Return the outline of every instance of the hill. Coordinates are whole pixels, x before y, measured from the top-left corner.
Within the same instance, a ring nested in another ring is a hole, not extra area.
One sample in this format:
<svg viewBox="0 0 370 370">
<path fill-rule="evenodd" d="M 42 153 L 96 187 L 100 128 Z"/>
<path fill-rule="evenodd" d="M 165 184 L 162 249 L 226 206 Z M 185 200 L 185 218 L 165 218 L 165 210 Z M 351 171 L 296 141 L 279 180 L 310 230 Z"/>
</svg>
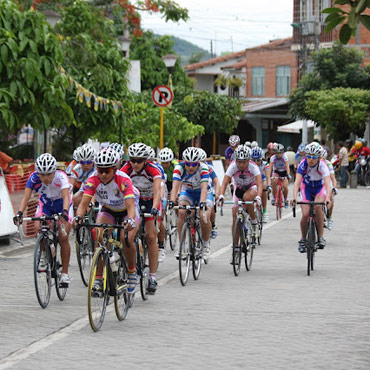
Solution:
<svg viewBox="0 0 370 370">
<path fill-rule="evenodd" d="M 181 61 L 182 65 L 185 65 L 205 60 L 212 58 L 210 54 L 207 50 L 201 48 L 194 44 L 178 37 L 172 36 L 174 43 L 174 49 L 175 53 L 181 57 Z"/>
</svg>

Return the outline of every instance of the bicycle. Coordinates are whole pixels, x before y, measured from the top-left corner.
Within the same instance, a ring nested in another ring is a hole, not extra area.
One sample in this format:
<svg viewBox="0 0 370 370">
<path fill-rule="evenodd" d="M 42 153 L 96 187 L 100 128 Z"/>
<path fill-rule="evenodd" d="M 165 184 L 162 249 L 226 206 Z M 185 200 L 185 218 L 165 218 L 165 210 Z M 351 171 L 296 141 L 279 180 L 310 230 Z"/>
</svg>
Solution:
<svg viewBox="0 0 370 370">
<path fill-rule="evenodd" d="M 247 271 L 251 270 L 252 266 L 254 250 L 256 245 L 256 238 L 253 234 L 253 231 L 251 221 L 249 215 L 244 208 L 244 205 L 248 205 L 255 204 L 255 201 L 224 201 L 224 204 L 238 204 L 238 209 L 237 216 L 235 221 L 233 233 L 232 256 L 231 264 L 233 265 L 233 271 L 235 276 L 238 276 L 240 272 L 242 257 L 244 253 L 245 266 Z"/>
<path fill-rule="evenodd" d="M 276 218 L 278 221 L 281 217 L 282 209 L 284 205 L 283 204 L 283 187 L 282 182 L 284 179 L 288 179 L 288 177 L 282 177 L 279 176 L 275 177 L 271 177 L 271 180 L 276 179 L 278 180 L 276 187 L 275 198 L 276 214 Z"/>
<path fill-rule="evenodd" d="M 296 217 L 296 204 L 310 205 L 310 211 L 308 220 L 307 224 L 306 243 L 307 270 L 308 277 L 314 269 L 315 254 L 317 250 L 316 241 L 317 241 L 316 234 L 317 234 L 315 220 L 315 206 L 319 205 L 322 206 L 326 206 L 326 204 L 322 202 L 315 202 L 311 201 L 311 202 L 304 201 L 296 202 L 294 199 L 293 204 L 293 217 Z M 324 214 L 326 213 L 326 217 L 328 217 L 328 209 Z"/>
<path fill-rule="evenodd" d="M 164 214 L 163 223 L 164 221 L 165 231 L 165 242 L 169 241 L 170 246 L 171 250 L 175 250 L 177 243 L 178 236 L 177 227 L 177 217 L 175 211 L 172 209 L 167 209 L 167 210 Z"/>
<path fill-rule="evenodd" d="M 89 273 L 88 296 L 88 313 L 90 325 L 93 331 L 99 331 L 104 321 L 107 306 L 110 296 L 114 297 L 115 314 L 120 322 L 126 318 L 130 304 L 127 288 L 128 270 L 126 260 L 123 253 L 118 230 L 125 229 L 125 237 L 126 245 L 129 246 L 127 232 L 125 228 L 127 224 L 121 225 L 117 225 L 105 223 L 98 224 L 82 223 L 76 227 L 99 228 L 103 229 L 102 241 L 99 241 L 93 257 Z M 98 291 L 94 288 L 94 284 L 99 268 L 103 269 L 101 278 L 103 287 L 102 291 Z M 113 229 L 117 229 L 117 240 L 109 235 L 109 231 Z"/>
<path fill-rule="evenodd" d="M 42 308 L 46 308 L 49 304 L 51 293 L 51 289 L 52 285 L 55 285 L 56 293 L 59 300 L 63 301 L 66 295 L 68 286 L 60 283 L 60 279 L 62 274 L 62 265 L 60 252 L 58 248 L 59 238 L 58 222 L 62 216 L 61 214 L 55 214 L 52 216 L 28 217 L 23 217 L 22 222 L 31 221 L 41 221 L 41 232 L 38 234 L 34 250 L 34 282 L 36 295 L 39 303 Z M 52 228 L 48 222 L 47 221 L 52 221 Z M 62 232 L 65 231 L 62 224 Z M 54 284 L 52 283 L 52 279 L 54 279 Z"/>
<path fill-rule="evenodd" d="M 179 250 L 179 275 L 182 286 L 186 285 L 188 280 L 190 269 L 190 260 L 192 263 L 193 280 L 198 280 L 200 275 L 203 250 L 203 244 L 201 234 L 201 228 L 199 212 L 201 208 L 198 206 L 183 205 L 173 207 L 173 209 L 184 210 L 186 211 L 186 215 L 181 234 Z M 203 210 L 203 219 L 204 223 L 207 223 L 206 209 Z"/>
<path fill-rule="evenodd" d="M 81 226 L 76 232 L 75 249 L 76 247 L 76 255 L 81 277 L 83 283 L 87 288 L 88 284 L 88 280 L 91 263 L 94 254 L 95 240 L 96 240 L 95 229 L 86 227 L 87 226 Z M 89 224 L 94 222 L 94 212 L 98 211 L 98 208 L 95 208 L 92 203 L 90 203 L 88 212 L 84 215 L 84 223 L 89 223 Z"/>
</svg>

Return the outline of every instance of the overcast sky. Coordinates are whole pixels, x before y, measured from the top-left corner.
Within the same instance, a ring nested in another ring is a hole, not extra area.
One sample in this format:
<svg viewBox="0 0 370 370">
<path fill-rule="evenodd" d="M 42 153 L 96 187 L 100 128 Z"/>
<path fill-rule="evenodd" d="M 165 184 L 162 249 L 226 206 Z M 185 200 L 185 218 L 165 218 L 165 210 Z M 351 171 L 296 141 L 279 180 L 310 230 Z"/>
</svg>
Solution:
<svg viewBox="0 0 370 370">
<path fill-rule="evenodd" d="M 189 22 L 165 22 L 158 14 L 142 14 L 142 27 L 161 35 L 167 34 L 182 38 L 210 51 L 210 41 L 213 40 L 213 52 L 219 55 L 224 51 L 238 51 L 250 47 L 266 43 L 270 40 L 280 38 L 290 37 L 292 33 L 293 5 L 293 0 L 177 0 L 176 2 L 181 6 L 188 9 L 190 18 Z"/>
</svg>

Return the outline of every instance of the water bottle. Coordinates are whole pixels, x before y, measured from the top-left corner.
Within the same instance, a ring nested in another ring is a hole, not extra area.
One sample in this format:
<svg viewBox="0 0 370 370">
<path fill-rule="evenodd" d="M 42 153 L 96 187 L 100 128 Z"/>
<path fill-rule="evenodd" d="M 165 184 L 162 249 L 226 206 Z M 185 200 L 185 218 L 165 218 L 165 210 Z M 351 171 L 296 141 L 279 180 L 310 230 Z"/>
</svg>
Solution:
<svg viewBox="0 0 370 370">
<path fill-rule="evenodd" d="M 118 270 L 118 262 L 120 258 L 120 257 L 118 253 L 119 252 L 113 251 L 112 256 L 110 258 L 111 269 L 114 273 L 115 272 Z"/>
</svg>

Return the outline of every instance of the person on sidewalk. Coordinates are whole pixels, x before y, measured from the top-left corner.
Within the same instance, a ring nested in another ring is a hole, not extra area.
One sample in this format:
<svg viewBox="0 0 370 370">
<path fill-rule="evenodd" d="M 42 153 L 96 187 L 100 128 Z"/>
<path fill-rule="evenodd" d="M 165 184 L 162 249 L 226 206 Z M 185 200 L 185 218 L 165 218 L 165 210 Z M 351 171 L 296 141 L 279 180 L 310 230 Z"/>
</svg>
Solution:
<svg viewBox="0 0 370 370">
<path fill-rule="evenodd" d="M 347 149 L 342 141 L 341 141 L 337 143 L 339 150 L 338 156 L 339 160 L 340 181 L 340 187 L 342 188 L 346 188 L 347 180 L 348 182 L 347 173 L 349 164 L 348 157 L 348 153 Z"/>
</svg>

